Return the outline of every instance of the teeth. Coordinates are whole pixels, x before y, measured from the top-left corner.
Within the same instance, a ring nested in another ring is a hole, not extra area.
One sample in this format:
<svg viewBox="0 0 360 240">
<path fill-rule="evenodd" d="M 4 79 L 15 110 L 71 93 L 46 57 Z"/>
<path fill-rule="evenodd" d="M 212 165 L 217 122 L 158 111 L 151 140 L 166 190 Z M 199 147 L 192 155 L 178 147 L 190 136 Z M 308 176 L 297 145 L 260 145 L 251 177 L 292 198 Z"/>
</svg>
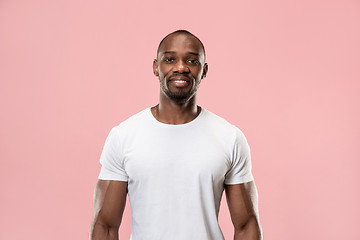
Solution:
<svg viewBox="0 0 360 240">
<path fill-rule="evenodd" d="M 187 82 L 186 81 L 182 80 L 174 80 L 174 82 L 183 83 Z"/>
</svg>

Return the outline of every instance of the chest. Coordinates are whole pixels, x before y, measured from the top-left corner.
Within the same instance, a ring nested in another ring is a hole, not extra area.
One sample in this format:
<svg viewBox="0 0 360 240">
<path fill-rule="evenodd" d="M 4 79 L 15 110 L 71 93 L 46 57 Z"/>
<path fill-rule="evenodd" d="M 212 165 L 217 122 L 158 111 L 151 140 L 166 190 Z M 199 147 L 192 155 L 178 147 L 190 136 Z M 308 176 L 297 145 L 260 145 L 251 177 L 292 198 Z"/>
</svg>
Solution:
<svg viewBox="0 0 360 240">
<path fill-rule="evenodd" d="M 133 138 L 133 141 L 124 147 L 124 167 L 129 177 L 130 183 L 141 183 L 158 182 L 179 183 L 179 182 L 192 184 L 193 182 L 204 181 L 213 184 L 222 184 L 226 173 L 230 167 L 229 147 L 216 137 L 206 133 L 181 133 L 183 132 L 171 133 L 153 132 L 145 135 L 143 134 Z"/>
</svg>

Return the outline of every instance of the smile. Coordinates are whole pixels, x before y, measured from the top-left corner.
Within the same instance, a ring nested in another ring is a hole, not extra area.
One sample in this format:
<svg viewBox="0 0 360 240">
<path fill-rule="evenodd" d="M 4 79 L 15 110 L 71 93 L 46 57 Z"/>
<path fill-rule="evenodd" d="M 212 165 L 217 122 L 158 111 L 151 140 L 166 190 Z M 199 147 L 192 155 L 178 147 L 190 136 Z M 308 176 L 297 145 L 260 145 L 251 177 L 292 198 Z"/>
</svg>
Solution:
<svg viewBox="0 0 360 240">
<path fill-rule="evenodd" d="M 189 85 L 190 83 L 190 81 L 178 79 L 174 80 L 170 80 L 169 83 L 174 86 L 177 87 L 185 87 Z"/>
</svg>

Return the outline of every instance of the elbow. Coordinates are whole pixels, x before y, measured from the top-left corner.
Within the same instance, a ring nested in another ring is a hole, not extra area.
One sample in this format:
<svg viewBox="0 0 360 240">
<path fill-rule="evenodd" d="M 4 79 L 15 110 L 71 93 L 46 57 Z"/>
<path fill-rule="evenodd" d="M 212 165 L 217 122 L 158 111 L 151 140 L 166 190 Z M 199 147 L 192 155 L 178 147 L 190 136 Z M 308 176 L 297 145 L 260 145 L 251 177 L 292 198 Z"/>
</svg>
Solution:
<svg viewBox="0 0 360 240">
<path fill-rule="evenodd" d="M 245 223 L 239 224 L 234 224 L 235 237 L 234 240 L 263 240 L 263 234 L 260 222 L 257 216 L 251 216 Z"/>
<path fill-rule="evenodd" d="M 98 220 L 95 220 L 91 227 L 90 235 L 89 239 L 91 240 L 110 239 L 118 239 L 118 227 L 109 225 L 105 223 Z"/>
</svg>

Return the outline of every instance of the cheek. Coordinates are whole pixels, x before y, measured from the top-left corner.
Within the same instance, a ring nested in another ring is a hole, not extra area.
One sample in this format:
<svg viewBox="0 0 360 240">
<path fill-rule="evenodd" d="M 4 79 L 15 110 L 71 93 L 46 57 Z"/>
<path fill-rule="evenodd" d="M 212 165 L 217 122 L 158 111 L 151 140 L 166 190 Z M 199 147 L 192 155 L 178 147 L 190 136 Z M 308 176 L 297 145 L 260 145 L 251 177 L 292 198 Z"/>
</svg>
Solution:
<svg viewBox="0 0 360 240">
<path fill-rule="evenodd" d="M 165 76 L 166 74 L 167 76 L 167 74 L 171 69 L 171 67 L 164 65 L 166 66 L 162 65 L 159 67 L 159 72 L 160 70 L 159 75 L 160 73 Z"/>
<path fill-rule="evenodd" d="M 161 71 L 160 70 L 159 75 L 160 80 L 164 79 L 164 78 L 166 74 L 165 75 L 163 71 Z"/>
<path fill-rule="evenodd" d="M 165 69 L 159 68 L 159 78 L 160 80 L 164 80 L 167 75 L 168 70 L 167 72 Z"/>
<path fill-rule="evenodd" d="M 195 75 L 197 78 L 201 78 L 203 70 L 203 68 L 201 67 L 199 68 L 197 68 L 193 70 L 194 77 Z"/>
</svg>

